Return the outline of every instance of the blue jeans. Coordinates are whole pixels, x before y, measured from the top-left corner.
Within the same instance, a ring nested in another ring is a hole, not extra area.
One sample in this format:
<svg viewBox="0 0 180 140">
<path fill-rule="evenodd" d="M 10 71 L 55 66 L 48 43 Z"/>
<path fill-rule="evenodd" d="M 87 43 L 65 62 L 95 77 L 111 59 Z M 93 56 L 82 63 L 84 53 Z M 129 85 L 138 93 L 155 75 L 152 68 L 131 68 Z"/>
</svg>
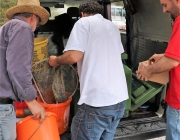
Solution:
<svg viewBox="0 0 180 140">
<path fill-rule="evenodd" d="M 124 114 L 125 106 L 125 101 L 122 102 L 115 105 L 102 107 L 92 107 L 88 105 L 84 104 L 80 106 L 77 112 L 72 121 L 71 128 L 71 140 L 113 140 L 115 132 L 120 120 Z"/>
<path fill-rule="evenodd" d="M 166 140 L 180 140 L 180 110 L 175 110 L 177 109 L 172 108 L 169 106 L 167 107 L 166 116 L 167 121 L 166 124 Z"/>
<path fill-rule="evenodd" d="M 9 104 L 0 104 L 0 140 L 15 140 L 16 138 L 16 118 L 14 109 L 13 105 Z"/>
</svg>

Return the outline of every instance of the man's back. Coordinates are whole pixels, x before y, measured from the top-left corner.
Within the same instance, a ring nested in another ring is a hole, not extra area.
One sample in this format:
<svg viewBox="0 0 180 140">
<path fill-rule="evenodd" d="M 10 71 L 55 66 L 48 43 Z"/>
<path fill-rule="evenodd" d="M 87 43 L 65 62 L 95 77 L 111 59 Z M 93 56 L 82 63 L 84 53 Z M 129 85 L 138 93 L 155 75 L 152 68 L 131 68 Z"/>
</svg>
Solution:
<svg viewBox="0 0 180 140">
<path fill-rule="evenodd" d="M 75 25 L 71 34 L 67 45 L 65 51 L 73 49 L 84 52 L 84 57 L 78 63 L 78 70 L 80 81 L 81 95 L 80 99 L 78 103 L 79 105 L 85 103 L 92 106 L 106 106 L 118 103 L 128 98 L 126 82 L 122 63 L 121 59 L 121 55 L 124 51 L 121 41 L 120 33 L 116 26 L 110 21 L 103 18 L 100 14 L 97 14 L 93 16 L 84 17 L 78 21 Z"/>
<path fill-rule="evenodd" d="M 113 139 L 115 132 L 117 126 L 124 113 L 125 107 L 125 100 L 128 99 L 127 85 L 122 62 L 121 55 L 124 51 L 123 47 L 121 42 L 120 33 L 115 25 L 102 17 L 103 11 L 103 6 L 94 1 L 93 1 L 83 3 L 79 6 L 79 10 L 82 16 L 82 18 L 76 22 L 74 26 L 65 49 L 63 55 L 57 57 L 55 56 L 51 56 L 49 62 L 50 65 L 55 67 L 62 64 L 72 64 L 78 61 L 78 70 L 80 85 L 80 98 L 78 103 L 79 107 L 78 111 L 73 118 L 71 126 L 71 138 L 74 140 L 84 139 L 88 140 L 97 139 L 106 139 L 108 140 Z"/>
<path fill-rule="evenodd" d="M 32 85 L 31 79 L 31 75 L 28 75 L 28 71 L 30 74 L 30 70 L 29 72 L 26 67 L 31 67 L 32 54 L 33 50 L 33 38 L 34 36 L 30 25 L 21 18 L 19 16 L 15 17 L 0 28 L 0 72 L 1 76 L 0 85 L 0 96 L 6 98 L 10 98 L 14 100 L 14 101 L 23 100 L 24 96 L 26 96 L 26 98 L 30 98 L 32 96 L 36 97 L 36 92 L 33 86 Z M 23 91 L 21 91 L 28 87 L 31 94 L 28 94 Z"/>
</svg>

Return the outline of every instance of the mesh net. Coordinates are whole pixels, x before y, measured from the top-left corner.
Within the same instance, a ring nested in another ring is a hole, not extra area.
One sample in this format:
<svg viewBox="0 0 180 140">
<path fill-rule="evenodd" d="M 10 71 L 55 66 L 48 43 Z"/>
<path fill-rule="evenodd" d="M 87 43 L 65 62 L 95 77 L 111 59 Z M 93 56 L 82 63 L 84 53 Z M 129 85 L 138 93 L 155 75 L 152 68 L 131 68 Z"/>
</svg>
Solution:
<svg viewBox="0 0 180 140">
<path fill-rule="evenodd" d="M 66 101 L 69 98 L 74 94 L 77 88 L 78 84 L 78 79 L 77 74 L 74 68 L 70 65 L 61 65 L 56 68 L 49 66 L 48 61 L 48 59 L 41 61 L 33 65 L 33 72 L 32 70 L 33 79 L 37 88 L 38 91 L 43 101 L 43 102 L 51 104 L 59 102 L 58 103 Z"/>
</svg>

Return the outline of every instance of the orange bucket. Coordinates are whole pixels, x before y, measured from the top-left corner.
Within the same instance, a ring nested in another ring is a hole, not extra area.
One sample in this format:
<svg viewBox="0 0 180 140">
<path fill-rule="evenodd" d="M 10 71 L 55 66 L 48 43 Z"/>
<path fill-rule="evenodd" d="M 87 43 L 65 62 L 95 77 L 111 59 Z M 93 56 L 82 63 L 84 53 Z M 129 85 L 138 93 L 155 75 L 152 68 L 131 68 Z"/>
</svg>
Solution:
<svg viewBox="0 0 180 140">
<path fill-rule="evenodd" d="M 60 140 L 60 136 L 59 135 L 57 126 L 56 115 L 54 113 L 48 112 L 47 113 L 46 117 L 42 123 L 39 123 L 40 119 L 32 119 L 31 115 L 19 121 L 16 126 L 17 132 L 17 140 Z"/>
<path fill-rule="evenodd" d="M 43 103 L 40 96 L 37 99 L 38 102 L 44 107 L 47 112 L 52 112 L 56 114 L 57 116 L 57 122 L 58 126 L 59 134 L 63 134 L 68 129 L 69 121 L 70 107 L 70 103 L 72 99 L 73 98 L 70 98 L 65 102 L 60 103 L 56 104 L 47 104 Z"/>
</svg>

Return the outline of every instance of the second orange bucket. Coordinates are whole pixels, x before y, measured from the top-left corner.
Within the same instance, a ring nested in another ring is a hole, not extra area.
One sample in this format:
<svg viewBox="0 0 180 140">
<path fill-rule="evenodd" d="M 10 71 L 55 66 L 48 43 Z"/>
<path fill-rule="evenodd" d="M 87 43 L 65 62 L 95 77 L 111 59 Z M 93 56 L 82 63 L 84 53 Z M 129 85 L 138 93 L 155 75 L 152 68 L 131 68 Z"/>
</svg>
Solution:
<svg viewBox="0 0 180 140">
<path fill-rule="evenodd" d="M 17 130 L 17 140 L 60 140 L 60 136 L 59 136 L 57 123 L 56 119 L 56 115 L 54 113 L 48 112 L 47 113 L 46 117 L 42 123 L 39 123 L 40 119 L 32 119 L 32 117 L 30 116 L 27 117 L 18 122 L 16 126 Z"/>
<path fill-rule="evenodd" d="M 70 107 L 70 103 L 72 99 L 73 98 L 70 98 L 66 101 L 61 103 L 55 104 L 48 104 L 42 103 L 41 97 L 39 96 L 38 95 L 37 101 L 44 107 L 47 112 L 52 112 L 56 114 L 57 116 L 57 122 L 58 126 L 59 134 L 63 134 L 68 128 L 69 123 Z"/>
</svg>

